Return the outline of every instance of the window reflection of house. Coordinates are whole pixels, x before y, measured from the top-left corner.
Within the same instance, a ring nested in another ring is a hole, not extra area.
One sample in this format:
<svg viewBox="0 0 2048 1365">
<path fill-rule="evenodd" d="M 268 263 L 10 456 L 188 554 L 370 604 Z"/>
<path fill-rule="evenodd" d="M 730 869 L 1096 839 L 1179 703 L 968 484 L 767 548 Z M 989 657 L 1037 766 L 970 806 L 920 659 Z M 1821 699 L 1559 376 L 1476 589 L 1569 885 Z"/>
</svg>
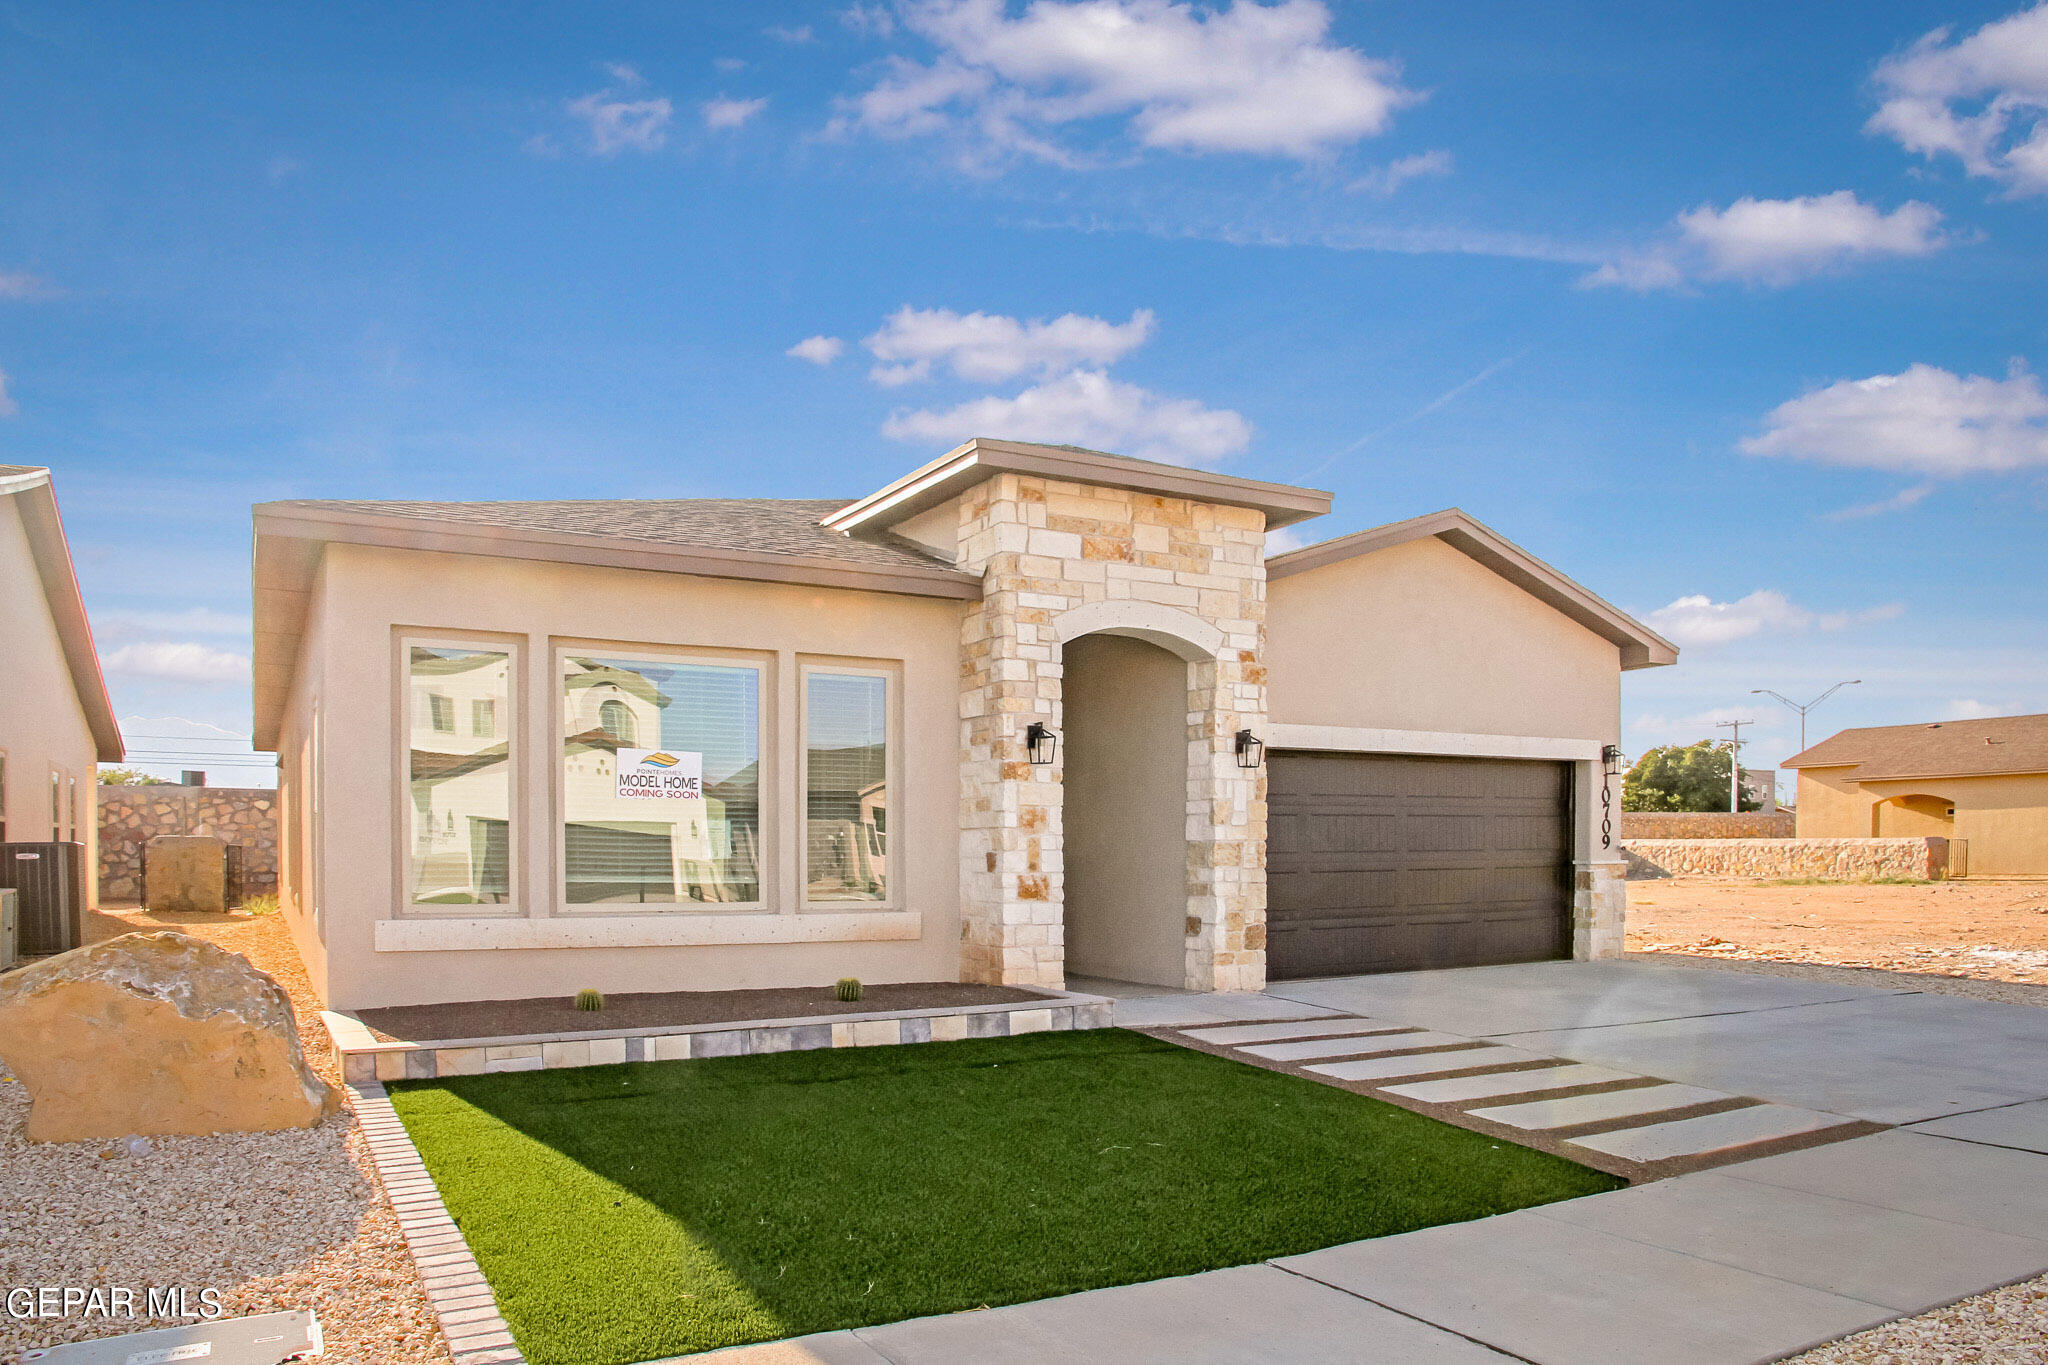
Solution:
<svg viewBox="0 0 2048 1365">
<path fill-rule="evenodd" d="M 571 903 L 745 903 L 759 900 L 758 671 L 752 668 L 573 657 L 564 660 L 564 897 Z M 620 751 L 655 745 L 663 753 L 695 755 L 702 766 L 703 796 L 693 800 L 619 796 Z"/>
<path fill-rule="evenodd" d="M 874 744 L 842 749 L 812 749 L 808 756 L 807 844 L 808 891 L 812 899 L 882 900 L 887 896 L 887 796 L 885 744 Z"/>
<path fill-rule="evenodd" d="M 413 647 L 409 650 L 412 897 L 416 903 L 453 905 L 504 902 L 510 895 L 508 746 L 497 734 L 495 718 L 509 691 L 510 661 L 505 652 Z M 466 734 L 458 726 L 458 716 L 471 719 Z"/>
</svg>

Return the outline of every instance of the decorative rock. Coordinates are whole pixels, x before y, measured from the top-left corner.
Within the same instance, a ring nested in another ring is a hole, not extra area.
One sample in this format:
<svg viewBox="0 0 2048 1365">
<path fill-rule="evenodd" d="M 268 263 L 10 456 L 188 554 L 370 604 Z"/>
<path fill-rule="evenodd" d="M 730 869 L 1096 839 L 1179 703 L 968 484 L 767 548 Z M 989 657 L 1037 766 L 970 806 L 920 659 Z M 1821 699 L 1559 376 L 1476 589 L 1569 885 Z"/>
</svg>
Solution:
<svg viewBox="0 0 2048 1365">
<path fill-rule="evenodd" d="M 222 912 L 226 911 L 225 884 L 226 849 L 221 840 L 210 836 L 161 835 L 148 840 L 149 856 L 143 899 L 146 906 L 156 912 Z"/>
<path fill-rule="evenodd" d="M 1624 849 L 1630 879 L 1691 875 L 1767 878 L 1816 878 L 1847 881 L 1892 878 L 1940 879 L 1947 870 L 1948 840 L 1937 837 L 1914 838 L 1826 839 L 1629 839 Z"/>
<path fill-rule="evenodd" d="M 0 978 L 0 1058 L 28 1090 L 33 1104 L 25 1131 L 32 1142 L 65 1142 L 155 1134 L 200 1134 L 310 1127 L 340 1106 L 340 1093 L 315 1076 L 305 1064 L 288 997 L 275 981 L 237 954 L 175 931 L 127 935 L 65 953 Z"/>
<path fill-rule="evenodd" d="M 243 891 L 252 897 L 277 890 L 279 827 L 276 792 L 270 789 L 165 785 L 125 786 L 98 786 L 100 893 L 105 900 L 141 900 L 141 849 L 157 834 L 211 835 L 242 849 Z"/>
</svg>

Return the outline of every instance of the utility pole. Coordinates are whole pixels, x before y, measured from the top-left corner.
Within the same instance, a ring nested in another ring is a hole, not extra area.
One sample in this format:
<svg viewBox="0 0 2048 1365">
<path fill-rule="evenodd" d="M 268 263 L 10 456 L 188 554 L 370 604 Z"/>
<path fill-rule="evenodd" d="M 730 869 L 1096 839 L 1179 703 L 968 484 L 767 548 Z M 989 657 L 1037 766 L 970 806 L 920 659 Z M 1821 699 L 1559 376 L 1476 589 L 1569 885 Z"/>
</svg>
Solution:
<svg viewBox="0 0 2048 1365">
<path fill-rule="evenodd" d="M 1743 726 L 1756 724 L 1752 718 L 1716 723 L 1716 728 L 1730 728 L 1732 732 L 1731 747 L 1730 813 L 1739 813 L 1740 781 L 1741 772 L 1739 752 L 1741 743 L 1740 730 Z"/>
<path fill-rule="evenodd" d="M 1800 749 L 1802 753 L 1806 748 L 1806 714 L 1826 700 L 1842 687 L 1861 683 L 1859 679 L 1839 682 L 1806 704 L 1797 703 L 1777 692 L 1769 689 L 1752 689 L 1752 695 L 1769 695 L 1800 715 Z"/>
</svg>

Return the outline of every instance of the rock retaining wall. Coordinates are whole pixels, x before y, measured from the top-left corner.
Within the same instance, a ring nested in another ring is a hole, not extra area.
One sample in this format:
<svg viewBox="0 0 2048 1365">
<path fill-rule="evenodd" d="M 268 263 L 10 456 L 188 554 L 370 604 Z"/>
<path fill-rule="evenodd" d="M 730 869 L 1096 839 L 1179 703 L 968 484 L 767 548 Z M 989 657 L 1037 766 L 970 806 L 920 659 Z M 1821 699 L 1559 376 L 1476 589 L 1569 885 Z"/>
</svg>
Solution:
<svg viewBox="0 0 2048 1365">
<path fill-rule="evenodd" d="M 141 899 L 141 847 L 157 835 L 210 835 L 242 848 L 243 894 L 249 896 L 275 893 L 278 879 L 278 826 L 275 790 L 167 785 L 131 786 L 98 786 L 100 896 L 107 901 L 135 901 Z"/>
<path fill-rule="evenodd" d="M 1620 815 L 1620 835 L 1625 843 L 1650 840 L 1752 839 L 1789 839 L 1795 836 L 1795 815 L 1790 811 L 1770 812 L 1631 812 Z"/>
<path fill-rule="evenodd" d="M 1919 838 L 1811 839 L 1631 839 L 1625 848 L 1630 879 L 1693 875 L 1759 878 L 1824 878 L 1832 880 L 1862 880 L 1897 877 L 1937 879 L 1947 872 L 1948 840 L 1936 837 Z"/>
</svg>

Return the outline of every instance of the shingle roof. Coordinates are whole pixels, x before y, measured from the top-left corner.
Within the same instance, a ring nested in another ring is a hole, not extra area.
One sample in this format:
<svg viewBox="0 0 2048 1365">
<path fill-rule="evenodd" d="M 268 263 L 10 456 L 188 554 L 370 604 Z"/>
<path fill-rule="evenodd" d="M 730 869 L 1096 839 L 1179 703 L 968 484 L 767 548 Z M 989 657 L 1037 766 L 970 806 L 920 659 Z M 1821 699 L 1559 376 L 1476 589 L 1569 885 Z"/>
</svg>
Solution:
<svg viewBox="0 0 2048 1365">
<path fill-rule="evenodd" d="M 846 505 L 847 499 L 685 499 L 456 502 L 381 500 L 303 500 L 268 504 L 269 508 L 351 512 L 466 525 L 647 541 L 654 543 L 839 560 L 851 565 L 951 567 L 944 561 L 908 541 L 889 536 L 857 540 L 819 525 L 820 518 Z"/>
<path fill-rule="evenodd" d="M 1903 778 L 2048 772 L 2048 714 L 2030 715 L 1845 730 L 1785 761 L 1782 766 L 1796 768 L 1852 766 L 1851 780 L 1864 781 Z"/>
</svg>

